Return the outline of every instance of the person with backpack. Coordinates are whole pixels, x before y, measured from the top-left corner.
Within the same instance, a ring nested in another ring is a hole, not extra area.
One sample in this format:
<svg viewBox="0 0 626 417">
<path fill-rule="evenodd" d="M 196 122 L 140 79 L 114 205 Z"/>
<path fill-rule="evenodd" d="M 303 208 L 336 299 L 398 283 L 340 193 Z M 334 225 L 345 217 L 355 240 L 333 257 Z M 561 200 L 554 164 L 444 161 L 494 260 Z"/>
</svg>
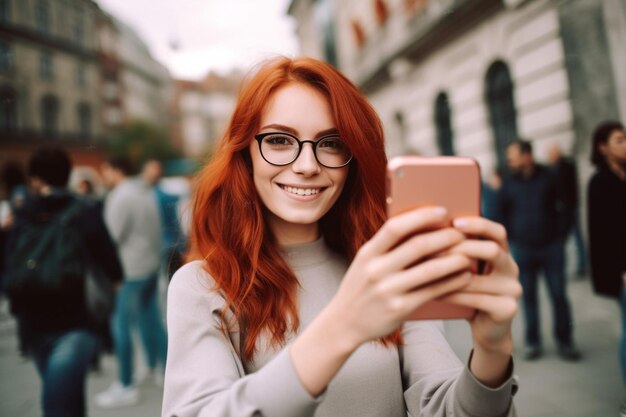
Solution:
<svg viewBox="0 0 626 417">
<path fill-rule="evenodd" d="M 114 286 L 119 286 L 123 277 L 121 265 L 114 245 L 105 225 L 101 212 L 97 207 L 73 196 L 67 189 L 71 166 L 69 155 L 61 147 L 41 147 L 29 158 L 27 171 L 32 194 L 15 214 L 15 222 L 8 239 L 5 256 L 6 264 L 4 288 L 10 301 L 11 311 L 17 319 L 19 338 L 25 354 L 32 358 L 41 379 L 41 404 L 43 417 L 56 416 L 80 417 L 86 415 L 85 384 L 88 370 L 101 345 L 102 318 L 92 315 L 87 300 L 87 272 L 94 264 Z"/>
</svg>

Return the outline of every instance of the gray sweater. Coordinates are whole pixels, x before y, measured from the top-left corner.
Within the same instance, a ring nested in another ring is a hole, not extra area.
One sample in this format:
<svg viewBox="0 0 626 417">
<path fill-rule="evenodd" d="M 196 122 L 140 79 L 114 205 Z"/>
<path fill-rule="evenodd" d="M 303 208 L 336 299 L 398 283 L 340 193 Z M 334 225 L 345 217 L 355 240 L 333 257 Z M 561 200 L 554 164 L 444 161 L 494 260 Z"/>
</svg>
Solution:
<svg viewBox="0 0 626 417">
<path fill-rule="evenodd" d="M 136 179 L 126 179 L 119 183 L 107 196 L 104 207 L 104 215 L 106 224 L 110 234 L 116 244 L 126 280 L 141 279 L 158 272 L 160 266 L 161 242 L 161 222 L 155 195 L 151 187 L 143 181 Z"/>
<path fill-rule="evenodd" d="M 232 317 L 223 317 L 222 310 L 226 300 L 214 289 L 214 281 L 203 269 L 200 260 L 186 265 L 174 275 L 168 290 L 168 326 L 169 342 L 162 413 L 164 417 L 218 416 L 227 417 L 265 416 L 270 417 L 329 416 L 356 417 L 407 416 L 470 416 L 515 416 L 512 397 L 517 387 L 512 377 L 495 390 L 480 384 L 455 355 L 445 339 L 441 322 L 407 322 L 403 328 L 405 344 L 399 348 L 383 346 L 373 342 L 362 345 L 347 361 L 321 397 L 314 398 L 303 388 L 292 365 L 288 350 L 296 334 L 288 336 L 287 346 L 277 349 L 269 348 L 263 339 L 258 341 L 259 352 L 252 363 L 241 361 L 241 332 L 232 326 L 228 338 L 219 329 L 222 323 L 232 321 Z M 330 251 L 321 239 L 312 243 L 284 248 L 286 259 L 300 282 L 298 296 L 301 330 L 307 327 L 334 295 L 348 266 L 346 261 Z"/>
</svg>

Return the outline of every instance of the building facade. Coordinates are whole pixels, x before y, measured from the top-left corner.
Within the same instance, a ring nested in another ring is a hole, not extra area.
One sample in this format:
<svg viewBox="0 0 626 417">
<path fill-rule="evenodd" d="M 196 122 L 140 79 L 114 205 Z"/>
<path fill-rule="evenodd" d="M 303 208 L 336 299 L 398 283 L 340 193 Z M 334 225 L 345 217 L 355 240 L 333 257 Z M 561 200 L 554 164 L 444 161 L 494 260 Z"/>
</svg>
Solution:
<svg viewBox="0 0 626 417">
<path fill-rule="evenodd" d="M 201 157 L 212 151 L 223 134 L 234 108 L 238 87 L 243 75 L 237 71 L 224 76 L 213 73 L 209 73 L 202 81 L 176 80 L 174 98 L 172 109 L 173 120 L 172 129 L 172 135 L 175 146 L 191 157 Z"/>
<path fill-rule="evenodd" d="M 101 133 L 97 118 L 99 107 L 98 95 L 99 69 L 97 58 L 97 40 L 95 32 L 88 29 L 95 27 L 99 8 L 92 0 L 49 1 L 45 0 L 1 0 L 0 5 L 0 130 L 1 142 L 31 140 L 66 140 L 78 142 L 93 142 Z"/>
<path fill-rule="evenodd" d="M 626 58 L 622 45 L 626 44 L 626 3 L 622 0 L 467 0 L 318 0 L 293 0 L 288 12 L 296 17 L 303 53 L 330 61 L 332 57 L 318 26 L 306 19 L 324 2 L 333 10 L 336 65 L 363 90 L 372 102 L 384 122 L 389 156 L 408 152 L 429 155 L 443 154 L 472 156 L 479 161 L 484 175 L 504 163 L 504 148 L 515 137 L 523 137 L 533 141 L 539 160 L 543 158 L 547 147 L 554 143 L 578 159 L 582 178 L 587 177 L 591 132 L 596 124 L 606 119 L 626 119 Z"/>
<path fill-rule="evenodd" d="M 169 108 L 172 97 L 172 81 L 166 68 L 152 57 L 146 45 L 133 29 L 104 11 L 92 0 L 0 0 L 0 148 L 0 162 L 13 158 L 24 160 L 33 149 L 42 144 L 52 142 L 62 144 L 71 150 L 72 155 L 93 165 L 102 159 L 106 138 L 126 122 L 132 120 L 142 120 L 169 132 Z M 90 152 L 101 156 L 87 157 Z"/>
</svg>

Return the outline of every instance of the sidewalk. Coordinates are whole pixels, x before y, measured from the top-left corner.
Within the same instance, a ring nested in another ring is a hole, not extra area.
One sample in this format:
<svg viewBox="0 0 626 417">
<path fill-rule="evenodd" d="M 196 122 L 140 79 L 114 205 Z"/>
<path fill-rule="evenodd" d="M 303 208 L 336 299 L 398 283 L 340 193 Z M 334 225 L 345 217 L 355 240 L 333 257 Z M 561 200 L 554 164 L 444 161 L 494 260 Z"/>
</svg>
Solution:
<svg viewBox="0 0 626 417">
<path fill-rule="evenodd" d="M 551 311 L 543 290 L 542 297 L 542 313 L 545 356 L 537 362 L 526 362 L 516 356 L 515 373 L 519 376 L 520 388 L 515 400 L 519 415 L 525 417 L 616 417 L 625 393 L 619 373 L 617 348 L 620 331 L 619 310 L 615 302 L 597 297 L 592 294 L 588 280 L 570 282 L 569 291 L 575 322 L 576 339 L 584 357 L 580 363 L 569 363 L 561 361 L 556 354 L 551 336 Z M 14 322 L 4 314 L 0 313 L 0 416 L 36 417 L 40 415 L 38 401 L 39 381 L 31 362 L 25 362 L 17 355 Z M 107 388 L 116 375 L 115 361 L 109 355 L 102 363 L 103 372 L 99 375 L 91 375 L 88 382 L 89 398 L 89 417 L 155 417 L 160 415 L 162 389 L 148 384 L 140 387 L 143 399 L 142 403 L 133 407 L 111 410 L 96 409 L 92 400 L 94 394 Z M 454 321 L 446 324 L 451 343 L 462 359 L 466 358 L 470 348 L 469 328 L 466 323 Z M 519 316 L 514 323 L 514 334 L 518 352 L 523 348 L 521 320 Z"/>
</svg>

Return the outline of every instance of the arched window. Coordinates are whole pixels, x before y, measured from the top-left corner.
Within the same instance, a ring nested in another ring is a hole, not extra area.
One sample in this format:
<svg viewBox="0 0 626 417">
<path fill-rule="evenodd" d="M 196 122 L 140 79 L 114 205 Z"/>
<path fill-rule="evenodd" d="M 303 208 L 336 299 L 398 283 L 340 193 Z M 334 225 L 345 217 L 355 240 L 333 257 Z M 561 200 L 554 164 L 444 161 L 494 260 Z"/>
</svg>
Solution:
<svg viewBox="0 0 626 417">
<path fill-rule="evenodd" d="M 352 26 L 353 34 L 355 42 L 356 43 L 358 47 L 362 47 L 365 43 L 365 33 L 363 28 L 361 24 L 358 20 L 352 20 L 351 24 Z"/>
<path fill-rule="evenodd" d="M 508 67 L 503 61 L 496 61 L 489 67 L 486 77 L 486 88 L 485 95 L 490 117 L 490 122 L 492 127 L 495 140 L 495 150 L 499 167 L 504 167 L 506 164 L 506 148 L 509 143 L 518 137 L 516 109 L 515 109 L 513 92 L 514 88 Z"/>
<path fill-rule="evenodd" d="M 17 128 L 17 119 L 18 121 L 17 112 L 17 94 L 11 87 L 2 87 L 0 90 L 0 131 L 7 132 L 15 131 Z"/>
<path fill-rule="evenodd" d="M 451 120 L 451 112 L 449 104 L 449 100 L 447 94 L 442 92 L 437 95 L 435 102 L 434 120 L 436 128 L 437 140 L 437 145 L 440 152 L 443 155 L 451 156 L 455 154 L 453 143 L 453 132 Z"/>
<path fill-rule="evenodd" d="M 36 22 L 39 29 L 44 32 L 48 32 L 50 29 L 50 10 L 48 0 L 37 0 L 35 6 L 35 10 Z"/>
<path fill-rule="evenodd" d="M 404 146 L 406 149 L 406 130 L 405 119 L 403 114 L 400 110 L 394 113 L 394 118 L 397 130 L 398 138 L 397 138 Z"/>
<path fill-rule="evenodd" d="M 381 26 L 385 24 L 389 17 L 389 12 L 387 4 L 384 0 L 375 0 L 374 3 L 375 14 L 376 20 L 379 26 Z"/>
<path fill-rule="evenodd" d="M 77 112 L 79 132 L 81 140 L 88 140 L 91 134 L 91 110 L 89 105 L 85 103 L 80 103 L 77 107 Z"/>
<path fill-rule="evenodd" d="M 56 135 L 58 131 L 59 105 L 58 100 L 55 96 L 47 95 L 42 98 L 41 103 L 41 119 L 42 133 L 46 136 L 50 137 Z"/>
</svg>

